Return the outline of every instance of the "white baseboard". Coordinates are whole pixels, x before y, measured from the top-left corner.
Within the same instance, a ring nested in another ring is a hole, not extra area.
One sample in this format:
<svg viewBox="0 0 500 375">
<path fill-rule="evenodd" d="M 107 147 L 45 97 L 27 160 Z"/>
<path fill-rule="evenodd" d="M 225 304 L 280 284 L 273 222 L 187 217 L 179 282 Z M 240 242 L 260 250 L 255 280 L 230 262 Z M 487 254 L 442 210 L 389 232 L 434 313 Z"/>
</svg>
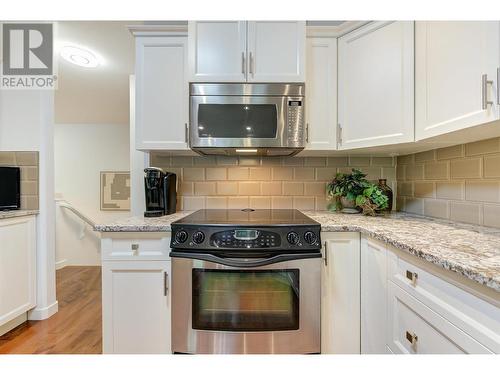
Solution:
<svg viewBox="0 0 500 375">
<path fill-rule="evenodd" d="M 56 262 L 55 265 L 55 269 L 58 270 L 62 269 L 63 268 L 67 265 L 67 259 L 63 259 L 61 260 Z"/>
<path fill-rule="evenodd" d="M 58 301 L 55 301 L 54 303 L 46 307 L 42 308 L 35 308 L 32 310 L 28 312 L 28 320 L 43 320 L 47 319 L 51 316 L 58 312 Z"/>
<path fill-rule="evenodd" d="M 27 319 L 27 313 L 24 313 L 4 324 L 0 326 L 0 336 L 1 336 L 15 328 L 26 321 Z"/>
</svg>

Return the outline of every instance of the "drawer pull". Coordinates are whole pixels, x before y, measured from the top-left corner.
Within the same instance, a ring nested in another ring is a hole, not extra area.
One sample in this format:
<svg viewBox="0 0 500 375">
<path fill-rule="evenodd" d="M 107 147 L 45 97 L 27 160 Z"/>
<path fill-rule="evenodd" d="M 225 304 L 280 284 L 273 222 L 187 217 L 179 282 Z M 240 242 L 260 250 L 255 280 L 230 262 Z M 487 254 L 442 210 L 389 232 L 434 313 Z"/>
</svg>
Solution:
<svg viewBox="0 0 500 375">
<path fill-rule="evenodd" d="M 139 245 L 140 244 L 133 244 L 132 243 L 131 248 L 134 253 L 134 255 L 138 255 Z"/>
<path fill-rule="evenodd" d="M 416 351 L 416 345 L 418 340 L 418 336 L 414 333 L 410 333 L 409 331 L 406 331 L 406 337 L 407 341 L 411 344 L 413 350 Z"/>
<path fill-rule="evenodd" d="M 328 252 L 327 241 L 325 241 L 324 244 L 324 265 L 327 266 L 328 266 Z"/>
<path fill-rule="evenodd" d="M 168 273 L 166 272 L 164 272 L 164 278 L 163 282 L 164 296 L 167 296 L 169 288 L 168 279 Z"/>
<path fill-rule="evenodd" d="M 419 275 L 415 272 L 412 272 L 408 270 L 406 272 L 406 278 L 410 280 L 413 286 L 415 286 L 417 282 L 418 276 Z"/>
</svg>

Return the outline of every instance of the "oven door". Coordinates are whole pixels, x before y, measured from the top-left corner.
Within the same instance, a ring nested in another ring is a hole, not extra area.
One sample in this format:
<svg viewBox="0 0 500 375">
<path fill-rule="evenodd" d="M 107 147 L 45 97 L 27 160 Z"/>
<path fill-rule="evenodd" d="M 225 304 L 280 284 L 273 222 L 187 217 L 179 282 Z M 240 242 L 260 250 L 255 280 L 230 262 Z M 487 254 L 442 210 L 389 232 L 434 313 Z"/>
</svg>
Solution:
<svg viewBox="0 0 500 375">
<path fill-rule="evenodd" d="M 288 122 L 288 101 L 295 101 L 302 102 L 303 98 L 295 98 L 283 96 L 190 96 L 190 148 L 284 148 L 304 147 L 301 131 L 303 129 L 302 116 L 290 120 L 291 127 L 285 126 Z"/>
<path fill-rule="evenodd" d="M 219 259 L 225 264 L 221 264 L 214 255 L 210 260 L 202 259 L 184 258 L 177 255 L 172 258 L 172 348 L 174 352 L 185 353 L 216 353 L 220 354 L 269 353 L 295 354 L 320 352 L 320 266 L 321 258 L 301 257 L 297 253 L 282 261 L 269 263 L 267 259 L 231 259 L 228 265 L 228 259 Z M 266 264 L 253 267 L 252 264 Z"/>
</svg>

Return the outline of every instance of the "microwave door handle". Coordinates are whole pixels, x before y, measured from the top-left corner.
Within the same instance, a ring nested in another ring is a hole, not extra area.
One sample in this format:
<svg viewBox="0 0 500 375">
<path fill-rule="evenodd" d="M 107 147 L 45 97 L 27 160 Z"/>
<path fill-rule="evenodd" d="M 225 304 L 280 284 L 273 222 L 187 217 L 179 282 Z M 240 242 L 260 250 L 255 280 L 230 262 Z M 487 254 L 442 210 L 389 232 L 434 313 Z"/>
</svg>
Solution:
<svg viewBox="0 0 500 375">
<path fill-rule="evenodd" d="M 290 254 L 279 254 L 275 256 L 267 258 L 259 258 L 253 259 L 243 258 L 239 259 L 235 258 L 225 258 L 214 255 L 213 254 L 180 252 L 172 251 L 169 257 L 178 258 L 195 259 L 237 268 L 252 268 L 259 267 L 281 262 L 306 259 L 315 258 L 321 258 L 321 253 Z"/>
</svg>

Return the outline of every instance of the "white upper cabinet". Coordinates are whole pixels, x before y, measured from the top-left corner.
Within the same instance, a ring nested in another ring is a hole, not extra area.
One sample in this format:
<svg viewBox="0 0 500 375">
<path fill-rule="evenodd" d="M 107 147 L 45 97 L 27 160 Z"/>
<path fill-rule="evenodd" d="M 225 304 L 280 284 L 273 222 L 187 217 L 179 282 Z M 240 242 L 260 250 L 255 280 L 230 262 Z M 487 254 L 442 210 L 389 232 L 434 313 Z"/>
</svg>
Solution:
<svg viewBox="0 0 500 375">
<path fill-rule="evenodd" d="M 306 49 L 307 62 L 306 75 L 306 143 L 307 141 L 306 149 L 311 150 L 336 150 L 337 99 L 337 38 L 308 38 Z"/>
<path fill-rule="evenodd" d="M 136 148 L 140 150 L 188 150 L 187 136 L 188 109 L 187 50 L 187 37 L 156 36 L 146 37 L 138 36 L 136 42 Z"/>
<path fill-rule="evenodd" d="M 189 71 L 190 81 L 197 82 L 242 82 L 246 80 L 246 75 L 247 63 L 246 59 L 247 47 L 247 25 L 245 21 L 189 21 L 188 26 L 189 52 Z"/>
<path fill-rule="evenodd" d="M 344 36 L 339 39 L 338 97 L 339 149 L 350 149 L 394 144 L 414 141 L 414 22 L 403 21 L 399 22 L 372 22 Z"/>
<path fill-rule="evenodd" d="M 188 26 L 189 52 L 189 81 L 194 82 L 303 82 L 305 78 L 305 21 L 298 21 L 189 21 Z"/>
<path fill-rule="evenodd" d="M 248 21 L 248 82 L 304 82 L 305 78 L 305 21 L 281 21 L 277 22 L 261 21 Z"/>
<path fill-rule="evenodd" d="M 498 21 L 450 21 L 436 22 L 416 22 L 416 139 L 419 140 L 470 127 L 494 120 L 498 118 L 498 84 L 496 73 L 500 65 L 499 60 L 500 37 Z"/>
</svg>

